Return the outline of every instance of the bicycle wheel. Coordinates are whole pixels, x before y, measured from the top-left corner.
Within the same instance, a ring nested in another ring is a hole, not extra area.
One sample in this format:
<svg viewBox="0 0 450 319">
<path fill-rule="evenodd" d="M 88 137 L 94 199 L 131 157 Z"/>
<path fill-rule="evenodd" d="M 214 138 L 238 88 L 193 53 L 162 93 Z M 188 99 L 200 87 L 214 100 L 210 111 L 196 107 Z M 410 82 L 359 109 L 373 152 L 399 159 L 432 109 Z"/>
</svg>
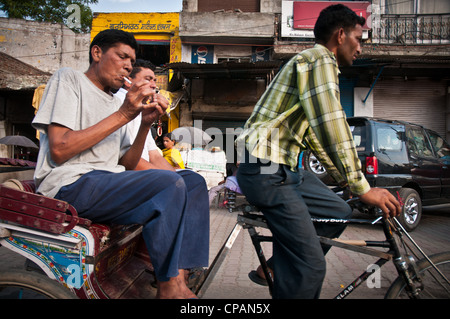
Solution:
<svg viewBox="0 0 450 319">
<path fill-rule="evenodd" d="M 418 296 L 419 299 L 450 299 L 450 286 L 426 259 L 422 259 L 417 262 L 417 269 L 421 276 L 423 285 L 423 289 Z M 405 299 L 409 297 L 405 289 L 406 285 L 401 277 L 399 276 L 390 287 L 385 296 L 386 299 Z M 450 252 L 444 252 L 429 256 L 430 259 L 445 276 L 449 279 L 450 277 Z"/>
<path fill-rule="evenodd" d="M 0 271 L 0 299 L 77 299 L 76 295 L 56 281 L 35 272 L 29 272 L 21 270 L 13 270 L 9 271 Z"/>
</svg>

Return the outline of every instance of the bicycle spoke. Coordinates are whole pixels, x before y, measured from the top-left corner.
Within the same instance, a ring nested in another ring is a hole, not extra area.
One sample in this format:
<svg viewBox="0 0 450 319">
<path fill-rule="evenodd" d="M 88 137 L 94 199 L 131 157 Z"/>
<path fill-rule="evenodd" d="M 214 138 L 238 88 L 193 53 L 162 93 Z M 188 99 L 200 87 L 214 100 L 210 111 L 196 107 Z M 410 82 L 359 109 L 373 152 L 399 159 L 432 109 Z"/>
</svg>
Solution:
<svg viewBox="0 0 450 319">
<path fill-rule="evenodd" d="M 426 277 L 428 273 L 434 279 L 433 282 L 437 283 L 435 284 L 441 286 L 443 290 L 445 290 L 450 297 L 450 284 L 449 286 L 448 281 L 446 282 L 440 281 L 438 277 L 433 273 L 433 269 L 429 268 L 431 269 L 427 269 L 425 273 L 421 276 L 424 277 Z M 440 275 L 441 273 L 445 280 L 446 278 L 442 273 L 440 270 L 439 273 Z M 425 290 L 430 294 L 432 293 L 428 290 Z"/>
<path fill-rule="evenodd" d="M 402 233 L 406 235 L 413 245 L 414 245 L 430 264 L 443 279 L 447 284 L 448 285 L 450 285 L 450 281 L 449 280 L 438 268 L 431 260 L 423 251 L 420 247 L 413 239 L 403 227 L 397 219 L 397 218 L 394 217 L 393 219 L 396 223 L 398 227 L 402 230 Z"/>
<path fill-rule="evenodd" d="M 412 280 L 414 284 L 419 284 L 422 286 L 418 289 L 417 293 L 409 298 L 428 299 L 430 298 L 435 299 L 450 299 L 450 285 L 444 280 L 442 278 L 441 274 L 450 275 L 450 252 L 444 252 L 428 256 L 432 263 L 431 263 L 425 258 L 414 263 L 415 270 L 410 268 L 409 274 L 412 276 Z M 400 276 L 391 286 L 385 298 L 408 298 L 407 287 L 405 281 Z M 435 271 L 439 268 L 439 272 Z M 410 265 L 411 268 L 414 265 Z"/>
</svg>

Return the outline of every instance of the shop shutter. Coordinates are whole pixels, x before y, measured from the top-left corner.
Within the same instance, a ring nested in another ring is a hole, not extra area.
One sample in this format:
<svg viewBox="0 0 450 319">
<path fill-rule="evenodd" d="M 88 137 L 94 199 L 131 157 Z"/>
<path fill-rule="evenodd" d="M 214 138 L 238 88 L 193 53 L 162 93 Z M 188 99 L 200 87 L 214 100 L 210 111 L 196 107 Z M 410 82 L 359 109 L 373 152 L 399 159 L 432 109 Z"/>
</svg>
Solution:
<svg viewBox="0 0 450 319">
<path fill-rule="evenodd" d="M 435 131 L 440 135 L 445 137 L 445 118 L 446 92 L 447 86 L 445 81 L 432 81 L 428 79 L 406 80 L 402 78 L 396 78 L 394 79 L 378 80 L 373 90 L 374 98 L 374 117 L 396 120 L 401 120 L 419 124 Z"/>
</svg>

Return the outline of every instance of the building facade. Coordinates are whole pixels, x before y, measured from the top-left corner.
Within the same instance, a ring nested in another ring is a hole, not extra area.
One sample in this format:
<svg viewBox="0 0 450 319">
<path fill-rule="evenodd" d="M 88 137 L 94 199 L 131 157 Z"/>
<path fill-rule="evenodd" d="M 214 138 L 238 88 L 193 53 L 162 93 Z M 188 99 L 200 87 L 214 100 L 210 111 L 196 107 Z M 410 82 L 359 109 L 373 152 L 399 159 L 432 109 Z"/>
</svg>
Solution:
<svg viewBox="0 0 450 319">
<path fill-rule="evenodd" d="M 36 88 L 47 83 L 52 73 L 62 67 L 71 67 L 83 71 L 87 70 L 89 64 L 88 60 L 89 44 L 89 34 L 77 34 L 64 25 L 52 23 L 31 21 L 19 19 L 0 18 L 0 137 L 11 135 L 22 135 L 32 139 L 37 145 L 36 131 L 30 126 L 36 110 L 32 103 Z M 37 149 L 23 150 L 0 144 L 0 157 L 17 157 L 35 160 L 37 156 Z"/>
<path fill-rule="evenodd" d="M 220 1 L 214 0 L 184 0 L 180 19 L 179 33 L 182 44 L 182 63 L 172 63 L 168 67 L 190 80 L 189 98 L 181 105 L 180 124 L 191 125 L 196 120 L 202 120 L 204 127 L 214 126 L 220 129 L 238 127 L 248 116 L 255 102 L 283 63 L 299 52 L 314 45 L 313 27 L 320 10 L 337 1 L 300 1 L 266 0 Z M 410 121 L 425 125 L 450 139 L 449 81 L 450 77 L 450 2 L 443 0 L 375 0 L 371 1 L 340 1 L 368 19 L 363 33 L 365 41 L 362 55 L 352 67 L 343 68 L 340 80 L 341 102 L 348 116 L 370 116 Z"/>
<path fill-rule="evenodd" d="M 103 29 L 114 28 L 132 32 L 141 46 L 137 56 L 151 61 L 157 66 L 158 84 L 168 95 L 174 110 L 162 119 L 163 132 L 170 131 L 179 126 L 191 126 L 195 124 L 205 130 L 222 134 L 222 139 L 214 141 L 225 150 L 230 145 L 250 114 L 255 104 L 282 65 L 295 54 L 314 45 L 312 29 L 320 9 L 336 1 L 249 0 L 231 1 L 207 0 L 184 0 L 182 13 L 95 13 L 90 35 L 77 35 L 63 25 L 11 19 L 0 18 L 0 50 L 4 53 L 42 71 L 43 79 L 60 67 L 69 66 L 84 71 L 88 66 L 88 51 L 90 40 Z M 446 0 L 374 0 L 370 1 L 341 1 L 368 19 L 364 33 L 363 54 L 352 67 L 342 68 L 340 80 L 341 102 L 348 116 L 371 116 L 410 121 L 425 125 L 450 140 L 450 2 Z M 27 119 L 33 116 L 32 97 L 36 84 L 31 87 L 12 88 L 5 84 L 0 91 L 0 108 L 4 110 L 0 124 L 0 137 L 23 129 L 27 124 L 20 120 L 23 106 L 14 106 L 21 97 L 26 96 Z"/>
<path fill-rule="evenodd" d="M 89 63 L 89 47 L 90 39 L 89 34 L 79 34 L 75 33 L 63 24 L 59 24 L 47 22 L 42 22 L 19 19 L 0 18 L 0 48 L 1 52 L 9 55 L 42 71 L 52 73 L 62 67 L 70 67 L 83 71 L 87 70 Z"/>
<path fill-rule="evenodd" d="M 94 13 L 91 32 L 91 40 L 101 31 L 107 29 L 118 29 L 133 33 L 139 45 L 139 50 L 136 57 L 150 61 L 157 67 L 156 73 L 157 79 L 157 84 L 163 94 L 174 104 L 178 104 L 180 92 L 173 94 L 169 91 L 169 83 L 173 76 L 171 71 L 163 67 L 168 63 L 181 62 L 181 41 L 179 35 L 179 13 Z M 171 131 L 179 126 L 179 109 L 175 108 L 170 115 L 162 117 L 160 128 L 164 128 L 164 131 Z M 171 89 L 171 91 L 177 91 L 177 89 Z"/>
</svg>

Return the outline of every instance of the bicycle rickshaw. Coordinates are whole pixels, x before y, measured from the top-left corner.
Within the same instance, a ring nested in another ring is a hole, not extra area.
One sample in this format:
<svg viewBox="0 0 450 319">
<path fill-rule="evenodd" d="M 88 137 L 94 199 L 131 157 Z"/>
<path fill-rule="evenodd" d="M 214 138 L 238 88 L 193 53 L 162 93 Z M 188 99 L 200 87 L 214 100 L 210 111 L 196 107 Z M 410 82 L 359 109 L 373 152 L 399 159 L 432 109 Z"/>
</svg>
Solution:
<svg viewBox="0 0 450 319">
<path fill-rule="evenodd" d="M 34 182 L 13 180 L 0 186 L 0 245 L 26 257 L 26 270 L 14 270 L 0 271 L 0 297 L 7 298 L 27 297 L 64 298 L 153 298 L 157 291 L 152 284 L 155 280 L 152 264 L 141 237 L 141 225 L 100 225 L 79 217 L 75 209 L 67 203 L 35 194 Z M 450 251 L 427 256 L 396 219 L 382 219 L 376 209 L 365 206 L 355 198 L 348 202 L 352 207 L 368 215 L 368 219 L 333 220 L 329 219 L 312 219 L 316 223 L 381 224 L 386 240 L 349 242 L 336 239 L 320 238 L 321 243 L 378 257 L 377 266 L 381 267 L 389 261 L 394 263 L 398 276 L 386 293 L 386 298 L 450 298 Z M 262 236 L 258 233 L 257 228 L 268 228 L 263 215 L 254 207 L 245 202 L 241 205 L 235 206 L 237 186 L 226 185 L 225 204 L 230 213 L 239 211 L 236 224 L 203 277 L 190 288 L 200 297 L 205 293 L 241 230 L 247 229 L 268 282 L 269 290 L 274 286 L 260 242 L 271 241 L 271 236 Z M 339 293 L 335 299 L 345 298 L 373 274 L 367 269 Z"/>
</svg>

